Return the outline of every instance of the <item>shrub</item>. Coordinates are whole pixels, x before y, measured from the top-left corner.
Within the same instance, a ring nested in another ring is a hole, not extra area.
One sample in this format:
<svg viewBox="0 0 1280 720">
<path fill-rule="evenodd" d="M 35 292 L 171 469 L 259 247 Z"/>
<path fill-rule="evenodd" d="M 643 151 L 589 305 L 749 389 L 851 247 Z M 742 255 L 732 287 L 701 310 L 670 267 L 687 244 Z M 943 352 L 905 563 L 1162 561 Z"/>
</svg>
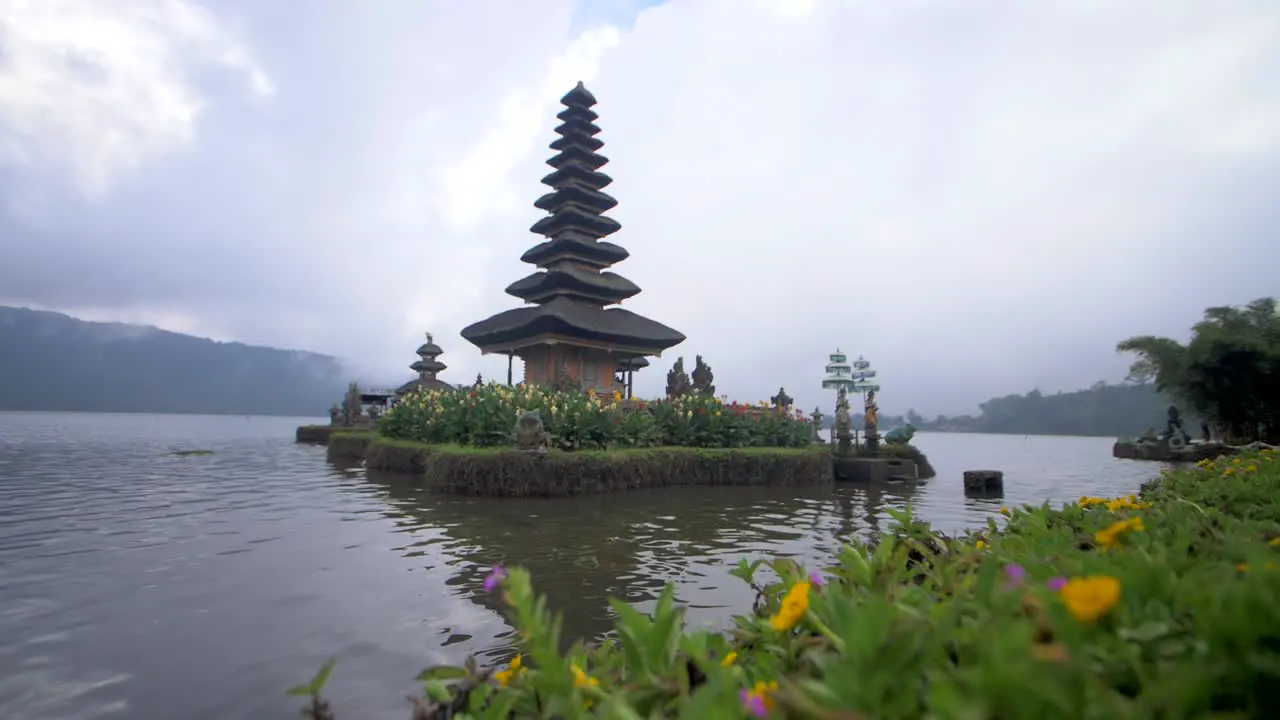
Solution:
<svg viewBox="0 0 1280 720">
<path fill-rule="evenodd" d="M 518 655 L 503 669 L 435 667 L 419 675 L 425 689 L 413 717 L 524 718 L 580 717 L 709 719 L 752 717 L 839 718 L 1025 718 L 1276 717 L 1280 706 L 1280 470 L 1274 451 L 1266 450 L 1165 474 L 1136 497 L 1082 499 L 1059 509 L 1029 506 L 1001 510 L 1006 519 L 957 538 L 942 537 L 904 512 L 876 543 L 852 542 L 822 570 L 811 572 L 789 560 L 740 564 L 735 572 L 757 596 L 756 614 L 734 618 L 731 632 L 688 632 L 669 586 L 650 617 L 616 601 L 617 633 L 598 645 L 576 644 L 564 651 L 559 624 L 522 570 L 495 568 L 484 585 L 500 594 L 518 631 Z M 324 711 L 320 682 L 298 689 Z"/>
<path fill-rule="evenodd" d="M 555 445 L 568 450 L 671 446 L 714 448 L 767 447 L 799 447 L 811 443 L 811 425 L 802 413 L 769 406 L 763 402 L 755 406 L 723 402 L 720 398 L 698 395 L 647 402 L 573 392 L 556 391 L 532 385 L 505 386 L 492 383 L 479 387 L 418 391 L 399 400 L 380 421 L 380 431 L 385 437 L 434 444 L 455 444 L 485 447 L 511 444 L 512 427 L 525 411 L 537 410 Z"/>
</svg>

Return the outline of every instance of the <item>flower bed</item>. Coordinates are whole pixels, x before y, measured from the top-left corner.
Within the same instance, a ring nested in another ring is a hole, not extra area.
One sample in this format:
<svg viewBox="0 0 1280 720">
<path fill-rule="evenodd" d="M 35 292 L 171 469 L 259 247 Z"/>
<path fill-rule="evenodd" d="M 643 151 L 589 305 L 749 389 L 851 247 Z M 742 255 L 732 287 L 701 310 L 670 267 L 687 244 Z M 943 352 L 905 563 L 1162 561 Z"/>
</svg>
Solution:
<svg viewBox="0 0 1280 720">
<path fill-rule="evenodd" d="M 513 426 L 525 411 L 537 410 L 555 447 L 570 450 L 678 446 L 712 448 L 767 447 L 802 447 L 812 442 L 812 426 L 802 413 L 762 404 L 725 403 L 723 399 L 695 394 L 670 400 L 643 401 L 552 390 L 532 385 L 509 386 L 490 384 L 479 387 L 421 391 L 402 398 L 381 420 L 379 430 L 384 437 L 433 444 L 452 444 L 485 447 L 511 445 Z"/>
<path fill-rule="evenodd" d="M 1133 498 L 1085 498 L 1059 509 L 1029 506 L 1004 510 L 1007 520 L 960 538 L 944 538 L 904 514 L 877 544 L 850 544 L 823 569 L 811 571 L 787 560 L 740 565 L 735 572 L 757 596 L 757 614 L 735 618 L 731 633 L 687 632 L 669 586 L 650 617 L 616 601 L 617 635 L 602 645 L 563 647 L 558 621 L 534 592 L 527 572 L 494 568 L 485 588 L 500 594 L 518 631 L 520 653 L 504 668 L 428 668 L 419 678 L 426 689 L 411 717 L 508 717 L 853 718 L 978 717 L 1025 718 L 1279 717 L 1280 704 L 1280 526 L 1280 463 L 1269 449 L 1170 473 Z M 319 695 L 332 664 L 314 682 L 293 691 L 311 698 L 311 717 L 333 717 Z"/>
</svg>

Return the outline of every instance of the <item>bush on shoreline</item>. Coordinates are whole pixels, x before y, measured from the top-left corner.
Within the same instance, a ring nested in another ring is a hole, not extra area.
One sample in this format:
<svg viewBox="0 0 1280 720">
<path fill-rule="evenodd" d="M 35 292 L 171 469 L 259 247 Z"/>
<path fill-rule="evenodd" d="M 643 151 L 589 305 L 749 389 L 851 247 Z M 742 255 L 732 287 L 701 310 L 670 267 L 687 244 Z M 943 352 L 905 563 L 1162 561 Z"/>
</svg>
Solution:
<svg viewBox="0 0 1280 720">
<path fill-rule="evenodd" d="M 421 673 L 425 694 L 415 705 L 412 718 L 744 718 L 1037 718 L 1266 717 L 1280 714 L 1280 461 L 1271 449 L 1166 473 L 1136 497 L 1086 498 L 1058 509 L 1028 506 L 1003 510 L 1004 520 L 958 538 L 943 537 L 904 512 L 878 542 L 849 544 L 826 568 L 811 571 L 787 560 L 739 565 L 735 572 L 757 595 L 755 614 L 735 618 L 730 633 L 687 632 L 669 586 L 650 617 L 616 601 L 617 632 L 602 644 L 561 649 L 559 624 L 523 570 L 496 568 L 484 584 L 508 606 L 521 654 L 503 669 L 436 667 Z M 329 666 L 316 681 L 295 691 L 312 697 L 309 717 L 334 717 L 320 695 Z"/>
<path fill-rule="evenodd" d="M 725 402 L 713 396 L 694 395 L 653 401 L 623 400 L 619 394 L 610 397 L 552 390 L 532 385 L 506 386 L 492 383 L 479 387 L 419 391 L 401 398 L 380 421 L 379 432 L 386 437 L 435 445 L 501 446 L 512 444 L 512 428 L 525 411 L 537 410 L 556 447 L 571 450 L 672 446 L 714 448 L 765 447 L 798 447 L 810 444 L 813 430 L 803 413 L 770 406 L 766 401 L 753 405 Z"/>
</svg>

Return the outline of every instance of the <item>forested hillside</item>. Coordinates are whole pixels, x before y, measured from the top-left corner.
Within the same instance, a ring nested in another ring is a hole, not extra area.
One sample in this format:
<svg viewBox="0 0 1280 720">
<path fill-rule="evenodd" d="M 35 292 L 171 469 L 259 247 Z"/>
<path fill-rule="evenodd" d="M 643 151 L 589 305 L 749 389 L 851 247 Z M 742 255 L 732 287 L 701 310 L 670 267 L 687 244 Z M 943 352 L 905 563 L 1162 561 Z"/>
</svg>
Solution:
<svg viewBox="0 0 1280 720">
<path fill-rule="evenodd" d="M 347 387 L 339 361 L 321 354 L 219 342 L 137 325 L 88 322 L 57 313 L 0 306 L 0 410 L 64 410 L 71 411 L 258 414 L 323 416 Z"/>
<path fill-rule="evenodd" d="M 1171 399 L 1157 391 L 1154 384 L 1108 384 L 1101 382 L 1086 390 L 1045 395 L 1036 389 L 1024 395 L 1013 394 L 988 400 L 980 405 L 981 414 L 977 416 L 939 417 L 932 421 L 925 421 L 913 412 L 907 414 L 920 430 L 1001 433 L 1112 436 L 1136 436 L 1148 428 L 1163 429 Z M 1199 435 L 1198 423 L 1187 408 L 1182 408 L 1183 418 L 1189 433 Z"/>
</svg>

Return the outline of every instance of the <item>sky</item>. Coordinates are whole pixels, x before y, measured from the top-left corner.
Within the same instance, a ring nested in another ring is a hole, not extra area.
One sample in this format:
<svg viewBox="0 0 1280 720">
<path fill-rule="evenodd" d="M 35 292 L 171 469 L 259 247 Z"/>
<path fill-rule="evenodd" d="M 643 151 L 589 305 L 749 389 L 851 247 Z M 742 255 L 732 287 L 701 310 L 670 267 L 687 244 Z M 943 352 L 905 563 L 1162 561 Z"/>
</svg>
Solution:
<svg viewBox="0 0 1280 720">
<path fill-rule="evenodd" d="M 984 399 L 1015 392 L 1072 390 L 1123 378 L 1128 361 L 1113 350 L 1117 341 L 1139 333 L 1184 337 L 1204 308 L 1276 295 L 1280 250 L 1280 4 L 1272 0 L 1034 0 L 402 0 L 266 3 L 259 0 L 0 0 L 0 303 L 57 310 L 88 319 L 145 323 L 207 337 L 331 353 L 349 361 L 354 375 L 388 384 L 405 380 L 424 331 L 433 331 L 453 382 L 505 377 L 505 358 L 483 356 L 457 334 L 462 327 L 520 303 L 502 290 L 533 270 L 518 257 L 541 239 L 531 233 L 560 97 L 581 79 L 596 96 L 621 231 L 611 238 L 633 254 L 614 269 L 644 289 L 625 307 L 680 330 L 689 338 L 636 376 L 637 394 L 658 395 L 674 357 L 704 355 L 723 394 L 754 402 L 785 388 L 804 408 L 833 401 L 820 387 L 826 356 L 838 346 L 877 368 L 884 412 L 969 413 Z"/>
</svg>

